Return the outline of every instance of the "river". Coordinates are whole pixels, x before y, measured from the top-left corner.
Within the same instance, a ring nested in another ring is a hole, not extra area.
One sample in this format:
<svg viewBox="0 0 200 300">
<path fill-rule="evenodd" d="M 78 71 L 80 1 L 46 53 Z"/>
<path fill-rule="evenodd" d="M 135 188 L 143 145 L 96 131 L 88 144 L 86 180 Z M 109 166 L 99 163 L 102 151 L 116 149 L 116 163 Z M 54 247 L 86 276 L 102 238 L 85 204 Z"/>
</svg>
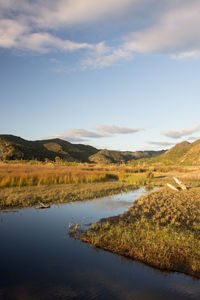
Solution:
<svg viewBox="0 0 200 300">
<path fill-rule="evenodd" d="M 77 202 L 59 205 L 53 205 L 48 209 L 40 210 L 33 208 L 4 211 L 0 211 L 0 299 L 22 300 L 31 299 L 104 299 L 164 300 L 173 299 L 179 300 L 200 299 L 200 281 L 184 274 L 161 272 L 145 265 L 91 246 L 69 237 L 68 228 L 69 223 L 78 223 L 84 226 L 99 219 L 120 214 L 127 210 L 140 195 L 145 194 L 145 189 L 141 189 L 124 194 L 83 202 Z"/>
</svg>

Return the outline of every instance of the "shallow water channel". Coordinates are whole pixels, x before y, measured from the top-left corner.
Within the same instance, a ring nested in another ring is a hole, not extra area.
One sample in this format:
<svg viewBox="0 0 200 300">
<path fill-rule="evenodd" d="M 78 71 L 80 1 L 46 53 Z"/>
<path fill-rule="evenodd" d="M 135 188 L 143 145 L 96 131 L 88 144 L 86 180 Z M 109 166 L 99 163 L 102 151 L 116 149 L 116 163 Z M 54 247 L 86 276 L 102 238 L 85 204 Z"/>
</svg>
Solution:
<svg viewBox="0 0 200 300">
<path fill-rule="evenodd" d="M 86 224 L 97 221 L 102 218 L 117 215 L 125 211 L 146 190 L 142 189 L 120 195 L 84 202 L 77 202 L 59 205 L 53 205 L 48 209 L 40 210 L 33 208 L 0 212 L 0 299 L 115 299 L 154 300 L 177 299 L 200 299 L 200 280 L 178 273 L 166 273 L 155 270 L 142 264 L 93 247 L 89 245 L 68 237 L 68 223 L 77 223 L 87 226 Z"/>
</svg>

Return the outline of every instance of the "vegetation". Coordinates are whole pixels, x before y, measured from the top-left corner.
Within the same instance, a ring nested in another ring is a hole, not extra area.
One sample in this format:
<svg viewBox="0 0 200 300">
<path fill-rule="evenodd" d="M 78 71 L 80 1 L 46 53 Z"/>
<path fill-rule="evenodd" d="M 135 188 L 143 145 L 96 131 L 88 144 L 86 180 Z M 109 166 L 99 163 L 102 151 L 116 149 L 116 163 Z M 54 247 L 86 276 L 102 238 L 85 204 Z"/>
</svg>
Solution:
<svg viewBox="0 0 200 300">
<path fill-rule="evenodd" d="M 59 139 L 54 139 L 34 141 L 28 141 L 16 136 L 10 135 L 0 135 L 0 160 L 14 160 L 18 159 L 27 160 L 31 160 L 35 159 L 43 161 L 47 158 L 48 159 L 54 161 L 56 157 L 58 157 L 66 161 L 72 161 L 87 162 L 89 157 L 94 154 L 98 151 L 96 148 L 86 145 L 73 144 L 69 142 Z"/>
<path fill-rule="evenodd" d="M 39 186 L 6 188 L 0 189 L 0 209 L 11 208 L 29 207 L 37 204 L 41 202 L 44 204 L 54 203 L 66 203 L 74 201 L 83 201 L 102 197 L 120 193 L 129 191 L 130 190 L 134 190 L 135 186 L 128 184 L 114 181 L 109 181 L 107 182 L 102 182 L 82 184 L 61 184 L 46 186 L 48 185 Z"/>
<path fill-rule="evenodd" d="M 127 152 L 119 151 L 99 150 L 93 147 L 87 145 L 77 144 L 73 144 L 69 142 L 59 139 L 54 139 L 35 141 L 28 141 L 16 136 L 10 135 L 0 135 L 0 160 L 20 160 L 18 159 L 27 160 L 31 160 L 35 159 L 41 161 L 49 160 L 54 161 L 58 158 L 65 161 L 70 162 L 95 162 L 107 164 L 110 163 L 119 163 L 126 162 L 130 160 L 137 159 L 144 157 L 149 157 L 157 155 L 164 151 L 147 151 Z"/>
<path fill-rule="evenodd" d="M 150 265 L 161 269 L 178 271 L 193 275 L 200 277 L 200 188 L 193 188 L 186 191 L 174 192 L 166 188 L 162 188 L 138 199 L 133 206 L 124 214 L 117 217 L 113 217 L 103 220 L 99 223 L 92 224 L 91 228 L 86 231 L 81 232 L 80 240 L 90 243 L 95 246 L 138 260 L 142 261 Z M 72 234 L 77 233 L 72 230 Z"/>
<path fill-rule="evenodd" d="M 154 157 L 158 152 L 124 152 L 103 150 L 99 151 L 92 147 L 84 145 L 74 145 L 68 142 L 57 139 L 51 140 L 30 142 L 17 137 L 5 135 L 0 137 L 0 159 L 4 161 L 0 163 L 0 209 L 15 207 L 28 207 L 40 203 L 60 203 L 80 200 L 81 201 L 127 191 L 142 186 L 151 189 L 156 186 L 162 188 L 138 199 L 133 206 L 125 214 L 115 217 L 109 218 L 91 226 L 87 231 L 79 231 L 77 226 L 70 229 L 72 235 L 98 247 L 145 262 L 161 269 L 180 271 L 200 277 L 200 174 L 199 170 L 200 160 L 200 140 L 193 143 L 184 142 L 177 145 L 161 155 Z M 177 177 L 185 183 L 189 189 L 185 191 L 173 191 L 166 187 L 167 182 L 179 188 L 173 178 Z M 146 156 L 152 156 L 147 159 L 137 159 Z"/>
<path fill-rule="evenodd" d="M 19 187 L 26 186 L 60 184 L 72 184 L 98 182 L 106 181 L 111 180 L 117 180 L 118 176 L 109 171 L 105 171 L 100 169 L 94 169 L 83 166 L 85 165 L 75 166 L 65 166 L 54 164 L 43 164 L 35 165 L 23 164 L 17 163 L 19 164 L 0 164 L 0 187 L 12 187 L 17 186 Z"/>
<path fill-rule="evenodd" d="M 179 143 L 172 148 L 164 153 L 158 156 L 148 159 L 142 159 L 138 161 L 133 162 L 134 165 L 147 166 L 153 165 L 156 166 L 160 165 L 161 166 L 169 166 L 167 165 L 176 166 L 196 166 L 200 165 L 200 140 L 198 140 L 192 143 L 186 142 Z"/>
<path fill-rule="evenodd" d="M 45 202 L 69 201 L 80 200 L 99 197 L 110 194 L 137 188 L 142 185 L 149 184 L 153 177 L 151 173 L 145 170 L 131 167 L 110 165 L 111 166 L 101 166 L 89 164 L 65 163 L 63 164 L 59 159 L 56 163 L 48 162 L 42 163 L 37 162 L 21 163 L 18 161 L 0 164 L 0 208 L 19 206 L 28 206 L 33 205 L 40 201 Z"/>
<path fill-rule="evenodd" d="M 99 186 L 98 196 L 104 195 L 104 189 L 106 193 L 106 184 L 111 183 L 114 190 L 120 186 L 128 187 L 128 189 L 143 186 L 147 189 L 151 189 L 155 186 L 166 186 L 167 183 L 175 184 L 173 177 L 177 177 L 183 180 L 189 187 L 196 187 L 200 186 L 200 175 L 198 167 L 181 167 L 173 169 L 172 167 L 144 168 L 122 165 L 99 165 L 70 162 L 65 163 L 57 158 L 55 163 L 47 161 L 43 163 L 36 161 L 23 162 L 15 161 L 4 163 L 0 163 L 0 203 L 5 203 L 1 206 L 4 208 L 7 202 L 8 206 L 16 205 L 16 201 L 13 199 L 23 198 L 22 202 L 24 206 L 28 206 L 32 203 L 34 204 L 36 200 L 30 201 L 31 190 L 33 190 L 33 194 L 37 196 L 39 192 L 39 202 L 42 198 L 41 190 L 48 194 L 48 199 L 53 202 L 57 197 L 50 197 L 50 193 L 47 192 L 48 188 L 51 193 L 54 188 L 58 190 L 58 185 L 61 185 L 60 192 L 62 189 L 71 193 L 70 189 L 83 186 L 87 189 L 88 184 L 94 183 L 95 190 L 98 190 L 97 186 Z M 5 197 L 10 195 L 9 200 L 5 202 Z M 27 195 L 27 205 L 25 201 Z M 68 191 L 69 184 L 71 187 Z M 96 197 L 93 193 L 91 196 Z M 40 188 L 44 185 L 44 189 Z M 66 195 L 63 199 L 67 199 Z M 80 199 L 78 195 L 76 199 Z"/>
<path fill-rule="evenodd" d="M 105 149 L 97 152 L 89 157 L 89 160 L 96 163 L 106 164 L 119 163 L 117 164 L 122 163 L 143 158 L 147 158 L 159 155 L 160 154 L 166 152 L 164 151 L 138 151 L 134 152 L 128 151 L 113 151 Z"/>
</svg>

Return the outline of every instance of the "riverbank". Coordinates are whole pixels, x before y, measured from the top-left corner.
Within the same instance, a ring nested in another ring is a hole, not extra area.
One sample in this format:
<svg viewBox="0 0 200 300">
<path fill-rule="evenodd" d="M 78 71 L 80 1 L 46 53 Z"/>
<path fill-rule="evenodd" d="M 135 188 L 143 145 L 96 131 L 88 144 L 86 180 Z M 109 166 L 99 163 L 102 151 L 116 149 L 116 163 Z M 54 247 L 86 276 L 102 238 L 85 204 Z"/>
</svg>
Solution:
<svg viewBox="0 0 200 300">
<path fill-rule="evenodd" d="M 102 197 L 130 191 L 136 188 L 135 185 L 114 181 L 107 182 L 88 183 L 80 184 L 62 184 L 46 186 L 40 186 L 20 187 L 4 188 L 0 189 L 0 209 L 19 207 L 18 208 L 24 207 L 28 207 L 36 205 L 41 202 L 45 204 L 60 203 L 66 203 L 76 201 L 83 201 Z"/>
<path fill-rule="evenodd" d="M 166 188 L 162 188 L 139 198 L 131 208 L 125 213 L 119 216 L 105 219 L 98 223 L 92 224 L 91 228 L 86 231 L 83 231 L 79 237 L 82 241 L 89 243 L 97 247 L 140 261 L 157 268 L 164 270 L 183 272 L 200 278 L 200 188 L 192 188 L 189 190 L 176 192 Z"/>
<path fill-rule="evenodd" d="M 126 165 L 104 165 L 84 164 L 70 165 L 51 163 L 26 162 L 22 163 L 16 161 L 7 163 L 0 163 L 0 209 L 12 207 L 27 207 L 39 204 L 41 202 L 45 204 L 54 203 L 61 203 L 74 201 L 78 200 L 82 201 L 119 193 L 135 189 L 141 186 L 145 186 L 147 190 L 157 186 L 165 186 L 169 183 L 175 185 L 173 177 L 184 179 L 184 183 L 189 187 L 194 187 L 199 185 L 200 175 L 199 168 L 195 169 L 190 167 L 184 168 L 176 167 L 152 169 L 153 168 L 145 169 L 133 167 Z"/>
</svg>

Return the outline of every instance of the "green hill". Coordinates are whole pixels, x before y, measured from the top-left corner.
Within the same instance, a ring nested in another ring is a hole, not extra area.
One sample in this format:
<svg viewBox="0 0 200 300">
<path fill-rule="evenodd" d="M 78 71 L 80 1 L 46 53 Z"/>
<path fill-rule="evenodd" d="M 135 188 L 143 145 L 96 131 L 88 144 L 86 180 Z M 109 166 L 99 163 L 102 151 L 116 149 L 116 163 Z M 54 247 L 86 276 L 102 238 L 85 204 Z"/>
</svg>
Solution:
<svg viewBox="0 0 200 300">
<path fill-rule="evenodd" d="M 137 164 L 144 164 L 171 165 L 200 165 L 200 140 L 197 140 L 196 142 L 190 143 L 186 141 L 179 143 L 164 153 L 156 157 L 150 158 L 152 159 L 146 159 L 142 160 Z"/>
<path fill-rule="evenodd" d="M 108 150 L 104 149 L 99 151 L 93 155 L 89 157 L 89 158 L 91 162 L 100 163 L 117 163 L 126 162 L 131 160 L 135 160 L 143 158 L 152 157 L 160 154 L 165 152 L 164 150 L 160 151 L 137 151 L 133 152 L 129 151 L 118 151 Z"/>
<path fill-rule="evenodd" d="M 28 141 L 16 136 L 10 135 L 0 135 L 0 160 L 12 160 L 19 159 L 28 160 L 35 159 L 43 161 L 47 158 L 51 160 L 55 160 L 56 156 L 67 161 L 71 161 L 88 162 L 88 157 L 94 154 L 98 151 L 96 148 L 90 146 L 77 144 L 73 144 L 69 142 L 59 139 L 55 139 L 32 141 Z"/>
<path fill-rule="evenodd" d="M 117 151 L 113 151 L 105 149 L 99 151 L 95 154 L 89 157 L 89 158 L 91 162 L 100 163 L 107 163 L 105 164 L 114 163 L 119 163 L 124 162 L 124 157 L 120 154 L 121 153 Z"/>
<path fill-rule="evenodd" d="M 33 141 L 28 141 L 19 137 L 12 135 L 0 135 L 0 160 L 14 160 L 18 159 L 29 160 L 36 159 L 42 161 L 46 159 L 53 160 L 57 157 L 70 162 L 74 161 L 81 162 L 110 163 L 117 163 L 126 162 L 135 159 L 139 159 L 145 157 L 151 157 L 164 152 L 162 151 L 135 151 L 137 152 L 124 151 L 99 150 L 91 146 L 80 144 L 73 144 L 64 140 L 58 139 L 53 139 Z"/>
<path fill-rule="evenodd" d="M 200 140 L 190 143 L 186 141 L 176 145 L 167 151 L 137 151 L 135 152 L 127 151 L 99 150 L 91 146 L 80 144 L 75 144 L 59 139 L 51 139 L 45 140 L 29 141 L 13 135 L 0 135 L 0 160 L 13 160 L 18 159 L 29 160 L 36 159 L 42 161 L 46 159 L 53 160 L 57 157 L 70 162 L 76 161 L 79 162 L 84 162 L 107 163 L 105 164 L 126 162 L 134 160 L 137 165 L 145 164 L 149 165 L 153 164 L 158 165 L 200 165 Z"/>
</svg>

